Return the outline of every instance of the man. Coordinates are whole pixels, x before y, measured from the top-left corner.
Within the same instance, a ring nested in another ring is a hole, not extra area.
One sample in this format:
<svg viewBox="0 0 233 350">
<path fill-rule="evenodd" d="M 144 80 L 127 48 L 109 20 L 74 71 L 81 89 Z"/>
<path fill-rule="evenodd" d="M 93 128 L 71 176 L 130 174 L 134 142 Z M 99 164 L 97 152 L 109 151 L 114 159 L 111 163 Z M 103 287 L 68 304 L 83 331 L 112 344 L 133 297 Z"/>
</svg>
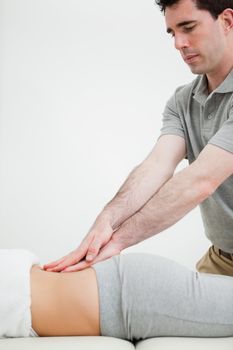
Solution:
<svg viewBox="0 0 233 350">
<path fill-rule="evenodd" d="M 178 88 L 173 96 L 168 102 L 165 109 L 161 134 L 154 148 L 145 160 L 133 170 L 114 198 L 107 204 L 78 248 L 60 260 L 44 266 L 49 271 L 74 271 L 83 269 L 97 262 L 118 254 L 124 249 L 166 229 L 175 223 L 196 206 L 200 205 L 205 231 L 213 245 L 197 266 L 198 271 L 224 274 L 233 276 L 233 107 L 233 0 L 210 1 L 200 0 L 171 0 L 169 1 L 156 1 L 165 15 L 167 30 L 173 37 L 175 46 L 193 73 L 198 75 L 193 82 L 183 87 Z M 188 158 L 189 166 L 174 175 L 177 164 L 184 158 Z"/>
</svg>

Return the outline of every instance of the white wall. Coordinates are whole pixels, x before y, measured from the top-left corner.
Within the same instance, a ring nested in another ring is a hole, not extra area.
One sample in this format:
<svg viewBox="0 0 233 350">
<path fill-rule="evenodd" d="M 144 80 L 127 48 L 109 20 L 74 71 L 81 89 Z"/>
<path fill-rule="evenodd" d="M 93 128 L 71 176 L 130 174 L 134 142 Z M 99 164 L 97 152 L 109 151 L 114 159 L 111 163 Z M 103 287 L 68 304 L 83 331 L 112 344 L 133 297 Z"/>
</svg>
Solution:
<svg viewBox="0 0 233 350">
<path fill-rule="evenodd" d="M 42 263 L 58 258 L 76 247 L 88 230 L 99 211 L 115 193 L 133 167 L 144 159 L 155 143 L 161 126 L 161 116 L 165 103 L 178 85 L 184 84 L 194 78 L 181 60 L 165 30 L 164 18 L 152 0 L 87 0 L 0 0 L 0 217 L 1 248 L 30 248 L 41 257 Z M 207 248 L 209 243 L 204 236 L 199 209 L 195 209 L 182 220 L 165 232 L 125 251 L 142 251 L 169 256 L 191 267 Z M 185 161 L 180 167 L 187 166 Z"/>
</svg>

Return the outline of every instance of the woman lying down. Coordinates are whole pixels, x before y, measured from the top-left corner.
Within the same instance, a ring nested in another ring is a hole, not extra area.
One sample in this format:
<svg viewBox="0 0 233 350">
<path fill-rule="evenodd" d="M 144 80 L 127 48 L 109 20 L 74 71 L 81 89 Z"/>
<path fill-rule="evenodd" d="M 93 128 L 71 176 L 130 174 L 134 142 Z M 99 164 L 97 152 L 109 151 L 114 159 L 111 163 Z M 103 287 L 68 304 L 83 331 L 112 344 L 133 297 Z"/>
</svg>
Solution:
<svg viewBox="0 0 233 350">
<path fill-rule="evenodd" d="M 199 273 L 190 270 L 169 259 L 154 255 L 138 253 L 122 254 L 95 264 L 90 268 L 78 272 L 66 273 L 57 273 L 44 271 L 40 268 L 38 258 L 27 250 L 0 249 L 0 337 L 60 336 L 95 336 L 99 335 L 116 337 L 133 341 L 160 336 L 177 336 L 210 337 L 233 336 L 233 277 L 228 276 Z"/>
</svg>

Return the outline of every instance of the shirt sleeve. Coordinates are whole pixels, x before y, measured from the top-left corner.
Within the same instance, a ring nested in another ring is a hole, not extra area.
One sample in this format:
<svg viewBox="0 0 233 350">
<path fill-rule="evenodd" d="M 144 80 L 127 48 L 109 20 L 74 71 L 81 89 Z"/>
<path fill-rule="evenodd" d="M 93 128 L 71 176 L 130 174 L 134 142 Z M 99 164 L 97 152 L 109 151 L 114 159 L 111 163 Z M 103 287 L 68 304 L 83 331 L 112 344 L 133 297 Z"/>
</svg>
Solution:
<svg viewBox="0 0 233 350">
<path fill-rule="evenodd" d="M 167 134 L 171 134 L 180 136 L 184 138 L 185 138 L 184 128 L 183 128 L 181 120 L 177 110 L 176 96 L 176 92 L 168 101 L 163 112 L 162 127 L 160 131 L 160 137 L 163 135 Z"/>
<path fill-rule="evenodd" d="M 212 144 L 232 153 L 233 153 L 233 105 L 229 113 L 229 118 L 225 121 L 221 127 L 217 132 L 208 142 L 208 144 Z"/>
</svg>

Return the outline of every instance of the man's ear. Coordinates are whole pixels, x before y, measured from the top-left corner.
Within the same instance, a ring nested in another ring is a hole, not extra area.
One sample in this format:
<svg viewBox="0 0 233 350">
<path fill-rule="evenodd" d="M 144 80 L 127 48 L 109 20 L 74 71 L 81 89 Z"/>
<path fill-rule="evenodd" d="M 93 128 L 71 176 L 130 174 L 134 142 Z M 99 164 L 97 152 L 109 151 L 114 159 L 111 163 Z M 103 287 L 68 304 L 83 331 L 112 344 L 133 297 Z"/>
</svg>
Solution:
<svg viewBox="0 0 233 350">
<path fill-rule="evenodd" d="M 233 28 L 233 9 L 227 8 L 229 9 L 225 9 L 220 15 L 220 17 L 224 30 L 224 31 L 226 34 L 232 30 Z"/>
</svg>

